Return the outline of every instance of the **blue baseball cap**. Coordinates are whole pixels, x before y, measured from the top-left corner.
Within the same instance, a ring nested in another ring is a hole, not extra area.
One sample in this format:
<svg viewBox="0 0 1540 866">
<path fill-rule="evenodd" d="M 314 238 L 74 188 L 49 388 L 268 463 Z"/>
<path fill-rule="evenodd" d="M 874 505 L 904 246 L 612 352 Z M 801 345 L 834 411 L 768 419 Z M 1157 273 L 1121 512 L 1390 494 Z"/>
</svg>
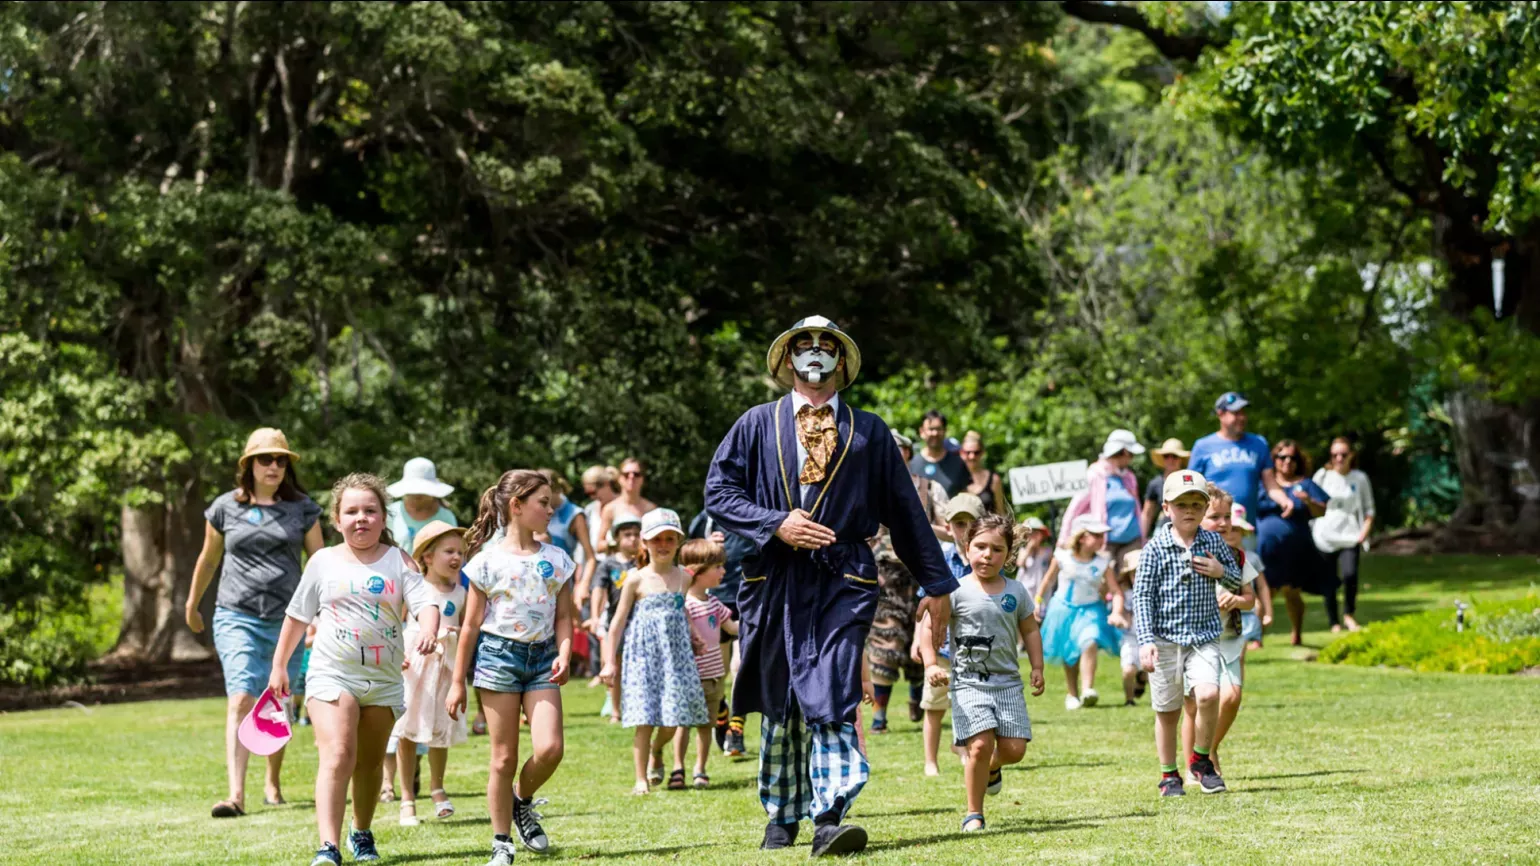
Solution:
<svg viewBox="0 0 1540 866">
<path fill-rule="evenodd" d="M 1232 391 L 1224 393 L 1215 401 L 1214 408 L 1215 413 L 1223 411 L 1238 411 L 1248 406 L 1249 402 L 1241 393 Z"/>
</svg>

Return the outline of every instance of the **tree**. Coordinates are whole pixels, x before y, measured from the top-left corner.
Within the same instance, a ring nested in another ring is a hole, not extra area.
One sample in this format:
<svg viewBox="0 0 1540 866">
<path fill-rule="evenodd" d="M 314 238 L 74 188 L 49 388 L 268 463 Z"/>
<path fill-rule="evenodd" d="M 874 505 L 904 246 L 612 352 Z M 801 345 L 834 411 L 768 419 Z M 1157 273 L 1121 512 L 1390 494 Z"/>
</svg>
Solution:
<svg viewBox="0 0 1540 866">
<path fill-rule="evenodd" d="M 1170 3 L 1091 11 L 1097 4 L 1063 3 L 1067 14 L 1129 26 L 1148 34 L 1162 51 L 1192 60 L 1195 41 L 1207 45 L 1194 73 L 1177 86 L 1179 95 L 1211 114 L 1225 129 L 1264 145 L 1284 164 L 1361 181 L 1321 189 L 1328 198 L 1358 197 L 1425 217 L 1427 238 L 1442 263 L 1446 281 L 1440 299 L 1454 326 L 1439 329 L 1444 368 L 1450 372 L 1448 406 L 1455 426 L 1464 501 L 1452 524 L 1528 544 L 1540 533 L 1540 501 L 1531 492 L 1534 467 L 1540 467 L 1540 443 L 1525 433 L 1540 417 L 1540 395 L 1530 374 L 1540 322 L 1540 177 L 1534 169 L 1540 149 L 1534 106 L 1540 90 L 1540 69 L 1532 61 L 1540 47 L 1540 18 L 1528 4 L 1498 3 L 1311 3 L 1233 4 L 1225 20 L 1189 27 L 1202 16 L 1169 13 Z M 1173 47 L 1173 33 L 1182 34 L 1181 51 Z"/>
</svg>

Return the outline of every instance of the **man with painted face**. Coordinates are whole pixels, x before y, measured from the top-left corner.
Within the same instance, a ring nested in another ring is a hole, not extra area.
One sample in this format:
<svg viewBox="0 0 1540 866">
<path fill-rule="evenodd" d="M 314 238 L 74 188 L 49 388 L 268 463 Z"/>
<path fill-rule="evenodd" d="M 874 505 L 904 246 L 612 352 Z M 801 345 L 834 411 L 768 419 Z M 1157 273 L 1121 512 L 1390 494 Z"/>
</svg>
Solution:
<svg viewBox="0 0 1540 866">
<path fill-rule="evenodd" d="M 791 393 L 747 411 L 726 435 L 711 463 L 705 489 L 705 508 L 721 526 L 750 540 L 756 550 L 745 559 L 740 594 L 742 663 L 733 696 L 733 716 L 762 713 L 759 795 L 769 818 L 762 848 L 774 849 L 792 846 L 802 819 L 814 821 L 813 856 L 855 853 L 866 846 L 867 832 L 843 820 L 868 778 L 868 765 L 859 747 L 855 724 L 861 696 L 862 652 L 878 601 L 877 569 L 868 541 L 882 524 L 889 529 L 894 550 L 927 592 L 919 610 L 940 623 L 950 618 L 950 593 L 959 586 L 947 566 L 891 432 L 881 418 L 845 404 L 837 395 L 857 377 L 861 359 L 855 342 L 828 319 L 816 315 L 797 322 L 773 342 L 766 359 L 770 375 Z"/>
</svg>

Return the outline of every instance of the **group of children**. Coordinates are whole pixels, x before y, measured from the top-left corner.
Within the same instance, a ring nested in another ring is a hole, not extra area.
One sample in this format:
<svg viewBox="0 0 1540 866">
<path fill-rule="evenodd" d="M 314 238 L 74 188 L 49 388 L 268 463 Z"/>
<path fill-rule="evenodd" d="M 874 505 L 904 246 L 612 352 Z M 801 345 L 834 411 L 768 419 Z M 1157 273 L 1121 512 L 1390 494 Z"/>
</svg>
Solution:
<svg viewBox="0 0 1540 866">
<path fill-rule="evenodd" d="M 418 531 L 411 554 L 397 547 L 385 522 L 388 498 L 383 481 L 369 474 L 349 474 L 333 487 L 331 519 L 344 540 L 311 556 L 287 612 L 268 685 L 280 698 L 289 696 L 288 660 L 310 633 L 312 643 L 304 693 L 320 761 L 315 787 L 320 845 L 311 866 L 340 865 L 343 815 L 351 781 L 354 807 L 347 841 L 356 862 L 380 859 L 371 829 L 388 741 L 397 740 L 403 779 L 402 825 L 417 824 L 411 758 L 419 744 L 428 747 L 434 814 L 443 819 L 455 812 L 442 786 L 448 748 L 466 741 L 467 678 L 478 692 L 491 744 L 487 799 L 493 833 L 491 866 L 513 863 L 514 837 L 535 853 L 550 849 L 535 796 L 561 763 L 564 747 L 561 687 L 569 677 L 575 619 L 573 561 L 561 548 L 539 540 L 552 518 L 554 494 L 546 474 L 513 469 L 483 494 L 475 523 L 467 531 L 434 521 Z M 722 546 L 707 540 L 685 541 L 677 513 L 659 508 L 616 527 L 623 541 L 632 532 L 640 543 L 633 568 L 609 574 L 592 616 L 606 621 L 603 678 L 611 683 L 622 677 L 619 714 L 636 732 L 637 793 L 647 793 L 650 780 L 661 781 L 662 748 L 679 728 L 670 787 L 682 787 L 687 744 L 683 729 L 695 728 L 698 746 L 694 783 L 704 788 L 712 729 L 706 707 L 716 708 L 725 687 L 720 634 L 736 631 L 725 605 L 705 593 L 721 579 L 726 559 Z M 521 718 L 530 729 L 530 753 L 519 763 Z"/>
<path fill-rule="evenodd" d="M 288 612 L 268 684 L 282 697 L 289 693 L 287 661 L 310 630 L 313 640 L 305 690 L 321 764 L 315 785 L 320 846 L 311 865 L 341 864 L 341 828 L 349 781 L 355 794 L 348 844 L 356 861 L 378 860 L 371 826 L 387 741 L 399 739 L 401 756 L 428 747 L 434 815 L 444 819 L 455 811 L 442 787 L 447 750 L 466 739 L 467 678 L 479 693 L 491 742 L 487 795 L 493 833 L 491 866 L 507 866 L 514 859 L 514 835 L 533 852 L 549 850 L 535 796 L 563 759 L 562 686 L 569 676 L 575 620 L 573 560 L 560 548 L 538 540 L 551 519 L 553 492 L 545 474 L 514 469 L 483 494 L 476 521 L 468 531 L 433 522 L 418 532 L 411 554 L 396 547 L 384 522 L 389 499 L 379 478 L 349 474 L 333 487 L 331 519 L 344 540 L 311 556 Z M 1264 578 L 1240 544 L 1245 515 L 1195 471 L 1168 475 L 1163 493 L 1169 522 L 1115 567 L 1102 552 L 1108 527 L 1078 517 L 1069 549 L 1045 550 L 1046 527 L 1014 524 L 957 496 L 946 514 L 954 538 L 944 552 L 961 585 L 953 594 L 945 645 L 936 651 L 928 618 L 917 626 L 912 649 L 924 666 L 927 774 L 935 774 L 942 716 L 951 708 L 953 745 L 963 760 L 966 795 L 965 833 L 985 828 L 984 798 L 1002 790 L 1001 767 L 1022 761 L 1031 732 L 1024 693 L 1043 694 L 1045 658 L 1065 665 L 1068 709 L 1094 706 L 1097 649 L 1122 657 L 1126 702 L 1134 702 L 1146 674 L 1153 699 L 1162 796 L 1184 793 L 1175 753 L 1179 732 L 1192 782 L 1208 793 L 1223 791 L 1217 752 L 1239 710 L 1251 611 L 1266 595 Z M 664 779 L 664 748 L 674 744 L 668 788 L 706 787 L 714 712 L 723 700 L 727 670 L 720 638 L 737 633 L 730 609 L 706 592 L 722 580 L 726 558 L 720 543 L 686 539 L 677 513 L 660 508 L 614 521 L 618 557 L 596 572 L 587 627 L 602 639 L 602 672 L 621 722 L 633 728 L 634 794 L 645 794 Z M 417 823 L 410 760 L 403 760 L 402 824 Z M 530 753 L 519 763 L 521 717 L 530 728 Z M 698 748 L 689 784 L 685 766 L 691 728 Z M 1023 648 L 1031 666 L 1025 684 L 1018 662 Z M 1015 560 L 1017 579 L 1002 573 Z"/>
</svg>

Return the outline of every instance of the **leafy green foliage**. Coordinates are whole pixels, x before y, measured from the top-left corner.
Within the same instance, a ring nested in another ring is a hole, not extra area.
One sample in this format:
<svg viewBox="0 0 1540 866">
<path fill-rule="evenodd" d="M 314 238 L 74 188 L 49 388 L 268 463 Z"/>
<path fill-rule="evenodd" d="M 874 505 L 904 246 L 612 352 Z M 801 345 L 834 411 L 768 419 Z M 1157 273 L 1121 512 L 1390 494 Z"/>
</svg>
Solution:
<svg viewBox="0 0 1540 866">
<path fill-rule="evenodd" d="M 1360 632 L 1346 636 L 1328 645 L 1321 653 L 1322 661 L 1355 665 L 1404 667 L 1419 671 L 1439 671 L 1465 673 L 1510 674 L 1540 665 L 1540 598 L 1532 594 L 1521 600 L 1472 603 L 1465 613 L 1465 631 L 1457 631 L 1456 612 L 1445 608 L 1400 617 L 1386 622 L 1371 624 Z"/>
</svg>

